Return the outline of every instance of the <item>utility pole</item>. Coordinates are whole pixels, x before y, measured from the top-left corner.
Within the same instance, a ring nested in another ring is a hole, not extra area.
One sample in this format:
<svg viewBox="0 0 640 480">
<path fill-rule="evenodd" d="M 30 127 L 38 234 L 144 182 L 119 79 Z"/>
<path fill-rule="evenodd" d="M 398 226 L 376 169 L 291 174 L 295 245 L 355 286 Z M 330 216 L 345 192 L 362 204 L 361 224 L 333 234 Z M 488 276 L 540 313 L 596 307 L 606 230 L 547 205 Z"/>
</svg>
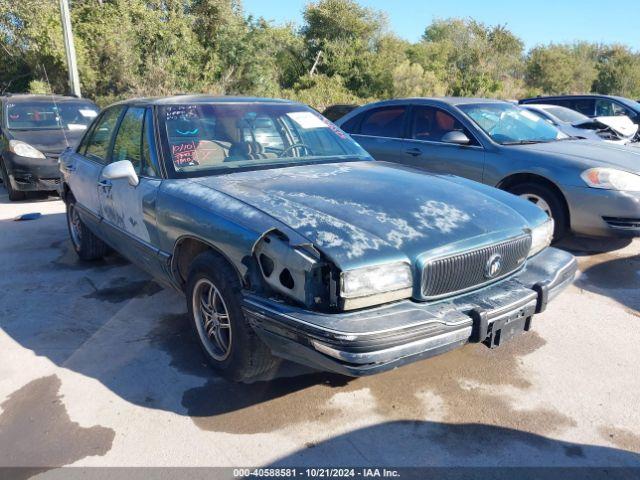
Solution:
<svg viewBox="0 0 640 480">
<path fill-rule="evenodd" d="M 73 38 L 68 0 L 60 0 L 60 8 L 66 55 L 68 68 L 69 84 L 72 94 L 77 97 L 81 97 L 80 85 L 76 59 L 76 53 Z"/>
<path fill-rule="evenodd" d="M 322 51 L 320 50 L 319 50 L 316 57 L 313 65 L 310 71 L 309 75 L 312 76 L 314 75 L 317 67 L 319 63 L 320 59 L 322 55 Z"/>
</svg>

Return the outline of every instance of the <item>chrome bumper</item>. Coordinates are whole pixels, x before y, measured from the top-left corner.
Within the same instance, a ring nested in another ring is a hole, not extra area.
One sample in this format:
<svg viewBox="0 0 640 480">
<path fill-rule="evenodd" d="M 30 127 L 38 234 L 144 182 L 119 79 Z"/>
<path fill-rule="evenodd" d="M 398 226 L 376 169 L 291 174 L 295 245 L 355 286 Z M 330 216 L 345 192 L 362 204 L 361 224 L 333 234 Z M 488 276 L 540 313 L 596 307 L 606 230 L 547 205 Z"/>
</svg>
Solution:
<svg viewBox="0 0 640 480">
<path fill-rule="evenodd" d="M 553 248 L 548 248 L 528 261 L 526 267 L 512 276 L 497 283 L 457 297 L 437 302 L 426 303 L 407 300 L 359 311 L 332 314 L 308 311 L 252 295 L 246 295 L 243 306 L 245 314 L 260 337 L 278 356 L 317 368 L 352 376 L 372 374 L 456 348 L 470 342 L 484 342 L 493 347 L 500 343 L 499 329 L 506 328 L 514 322 L 521 322 L 526 330 L 530 329 L 533 315 L 542 312 L 550 301 L 572 282 L 578 266 L 572 254 Z"/>
</svg>

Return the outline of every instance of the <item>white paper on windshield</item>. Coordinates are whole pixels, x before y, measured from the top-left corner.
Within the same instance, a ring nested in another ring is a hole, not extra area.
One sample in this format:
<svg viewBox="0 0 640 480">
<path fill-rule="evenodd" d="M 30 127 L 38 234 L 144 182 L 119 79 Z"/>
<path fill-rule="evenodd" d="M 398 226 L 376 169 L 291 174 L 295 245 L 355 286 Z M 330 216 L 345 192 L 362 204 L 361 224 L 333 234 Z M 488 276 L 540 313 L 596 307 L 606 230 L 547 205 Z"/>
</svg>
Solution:
<svg viewBox="0 0 640 480">
<path fill-rule="evenodd" d="M 290 118 L 303 128 L 305 129 L 324 128 L 328 128 L 328 125 L 323 122 L 322 120 L 312 113 L 307 111 L 301 111 L 299 112 L 292 112 L 286 113 Z"/>
<path fill-rule="evenodd" d="M 67 124 L 67 128 L 71 131 L 86 130 L 87 126 L 83 124 Z"/>
<path fill-rule="evenodd" d="M 80 109 L 79 112 L 81 115 L 87 118 L 94 118 L 97 116 L 97 112 L 93 110 L 87 109 Z"/>
</svg>

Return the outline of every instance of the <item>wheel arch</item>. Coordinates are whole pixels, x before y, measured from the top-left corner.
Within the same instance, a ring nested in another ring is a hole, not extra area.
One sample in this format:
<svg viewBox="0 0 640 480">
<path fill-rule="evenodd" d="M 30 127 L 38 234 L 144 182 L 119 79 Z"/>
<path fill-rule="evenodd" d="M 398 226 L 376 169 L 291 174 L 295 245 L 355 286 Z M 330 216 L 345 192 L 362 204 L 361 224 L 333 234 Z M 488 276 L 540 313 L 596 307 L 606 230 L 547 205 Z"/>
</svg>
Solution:
<svg viewBox="0 0 640 480">
<path fill-rule="evenodd" d="M 568 203 L 564 194 L 557 184 L 546 177 L 540 174 L 525 172 L 518 173 L 512 174 L 502 179 L 496 186 L 497 188 L 508 191 L 517 185 L 528 183 L 533 183 L 545 186 L 553 191 L 557 195 L 563 206 L 568 228 L 571 224 L 571 214 Z"/>
<path fill-rule="evenodd" d="M 176 284 L 184 290 L 188 276 L 190 266 L 198 255 L 207 251 L 212 252 L 231 267 L 236 274 L 241 285 L 246 285 L 244 278 L 234 263 L 222 250 L 211 243 L 199 237 L 191 235 L 183 235 L 177 239 L 174 245 L 170 266 L 172 275 Z"/>
</svg>

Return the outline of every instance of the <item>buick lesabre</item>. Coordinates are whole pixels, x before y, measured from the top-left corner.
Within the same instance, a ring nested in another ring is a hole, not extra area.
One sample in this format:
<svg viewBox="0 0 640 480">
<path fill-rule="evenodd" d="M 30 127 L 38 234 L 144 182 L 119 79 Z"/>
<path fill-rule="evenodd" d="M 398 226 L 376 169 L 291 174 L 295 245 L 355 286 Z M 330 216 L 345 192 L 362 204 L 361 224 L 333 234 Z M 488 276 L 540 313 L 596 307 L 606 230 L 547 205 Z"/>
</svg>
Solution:
<svg viewBox="0 0 640 480">
<path fill-rule="evenodd" d="M 113 248 L 166 284 L 185 293 L 190 321 L 205 355 L 214 368 L 233 380 L 247 381 L 269 373 L 281 358 L 350 376 L 372 374 L 474 342 L 496 347 L 532 327 L 532 318 L 575 277 L 576 263 L 572 255 L 549 246 L 554 225 L 540 208 L 509 193 L 454 176 L 431 174 L 400 165 L 374 161 L 357 143 L 321 115 L 302 104 L 281 100 L 179 96 L 170 98 L 129 100 L 106 108 L 93 123 L 77 148 L 68 150 L 61 156 L 61 195 L 66 203 L 70 239 L 83 260 L 95 260 Z"/>
</svg>

